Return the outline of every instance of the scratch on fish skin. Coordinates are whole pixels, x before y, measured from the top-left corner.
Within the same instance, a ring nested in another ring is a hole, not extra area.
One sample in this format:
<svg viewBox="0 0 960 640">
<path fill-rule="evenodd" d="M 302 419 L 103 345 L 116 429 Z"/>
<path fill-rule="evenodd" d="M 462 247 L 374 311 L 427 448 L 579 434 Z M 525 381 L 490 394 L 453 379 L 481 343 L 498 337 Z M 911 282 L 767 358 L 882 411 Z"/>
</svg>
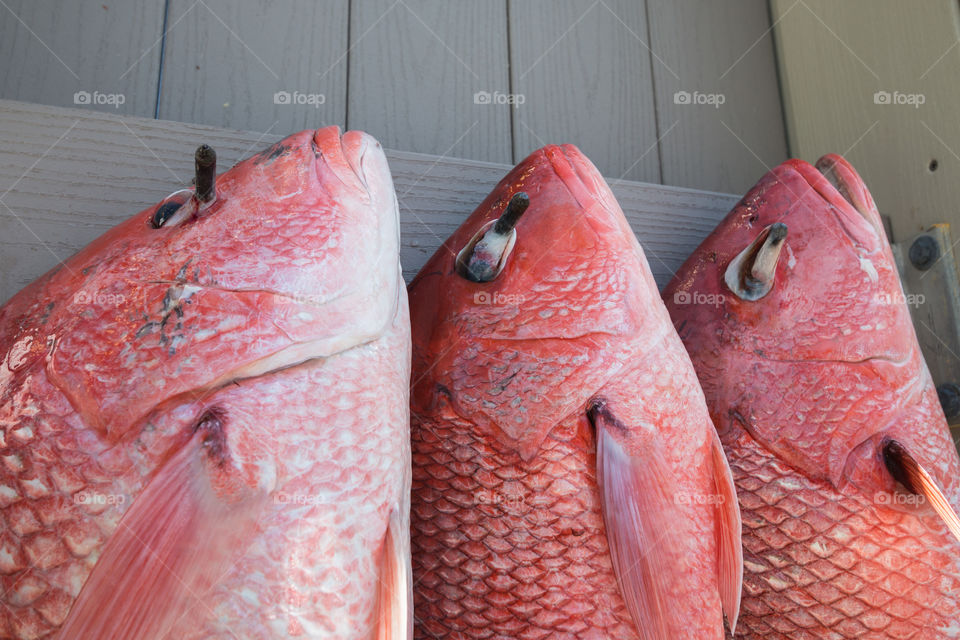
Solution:
<svg viewBox="0 0 960 640">
<path fill-rule="evenodd" d="M 42 325 L 46 323 L 55 305 L 55 302 L 49 302 L 46 306 L 43 313 L 38 322 Z"/>
</svg>

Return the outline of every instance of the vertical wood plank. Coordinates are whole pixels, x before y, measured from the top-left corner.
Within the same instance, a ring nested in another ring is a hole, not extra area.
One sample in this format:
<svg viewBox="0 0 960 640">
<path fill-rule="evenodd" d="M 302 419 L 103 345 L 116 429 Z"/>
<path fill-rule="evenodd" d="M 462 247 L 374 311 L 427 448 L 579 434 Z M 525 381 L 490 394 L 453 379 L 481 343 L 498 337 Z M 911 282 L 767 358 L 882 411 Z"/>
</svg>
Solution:
<svg viewBox="0 0 960 640">
<path fill-rule="evenodd" d="M 164 1 L 116 2 L 109 0 L 76 0 L 69 2 L 54 0 L 6 0 L 0 7 L 0 57 L 4 62 L 0 69 L 0 97 L 52 105 L 88 108 L 122 114 L 153 117 L 155 108 Z"/>
<path fill-rule="evenodd" d="M 655 82 L 663 183 L 701 189 L 739 193 L 745 192 L 768 169 L 787 158 L 787 149 L 767 0 L 742 0 L 719 3 L 708 0 L 648 0 L 652 49 L 660 59 L 653 64 Z"/>
<path fill-rule="evenodd" d="M 660 182 L 653 90 L 645 3 L 632 0 L 524 0 L 510 2 L 511 70 L 513 91 L 526 99 L 514 112 L 514 148 L 517 161 L 545 143 L 574 143 L 591 159 L 605 177 Z"/>
<path fill-rule="evenodd" d="M 447 2 L 443 0 L 354 0 L 351 6 L 351 38 L 349 84 L 349 126 L 370 132 L 386 146 L 411 151 L 490 161 L 511 162 L 510 105 L 493 103 L 493 93 L 505 94 L 509 91 L 506 0 L 485 0 L 481 2 Z M 474 98 L 479 91 L 491 95 L 491 104 Z"/>
<path fill-rule="evenodd" d="M 960 181 L 960 130 L 956 125 L 956 108 L 960 101 L 960 8 L 955 1 L 937 0 L 919 3 L 890 0 L 848 0 L 844 2 L 773 0 L 771 8 L 776 25 L 776 39 L 791 153 L 811 161 L 829 151 L 845 154 L 868 184 L 881 212 L 890 216 L 895 239 L 905 239 L 937 222 L 949 222 L 960 230 Z"/>
<path fill-rule="evenodd" d="M 160 118 L 248 130 L 288 133 L 296 130 L 332 124 L 344 125 L 346 117 L 346 83 L 348 0 L 251 0 L 240 3 L 227 0 L 171 0 L 160 104 Z"/>
</svg>

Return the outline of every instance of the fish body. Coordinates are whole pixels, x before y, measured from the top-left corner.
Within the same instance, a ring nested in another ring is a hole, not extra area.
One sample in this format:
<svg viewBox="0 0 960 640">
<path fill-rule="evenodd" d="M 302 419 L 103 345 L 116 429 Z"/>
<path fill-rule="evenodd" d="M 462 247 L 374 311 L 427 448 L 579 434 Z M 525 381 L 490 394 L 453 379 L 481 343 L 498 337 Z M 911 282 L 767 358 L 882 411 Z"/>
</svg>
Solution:
<svg viewBox="0 0 960 640">
<path fill-rule="evenodd" d="M 200 204 L 190 193 L 176 195 L 120 224 L 0 307 L 0 586 L 0 638 L 340 638 L 406 637 L 409 623 L 408 418 L 409 329 L 405 293 L 398 266 L 398 219 L 392 181 L 381 147 L 371 136 L 332 127 L 293 135 L 216 178 L 216 199 Z"/>
<path fill-rule="evenodd" d="M 742 512 L 745 576 L 739 638 L 907 638 L 920 639 L 960 638 L 960 547 L 932 506 L 936 496 L 903 485 L 903 459 L 925 469 L 930 492 L 938 488 L 955 511 L 960 500 L 960 462 L 917 342 L 891 250 L 869 191 L 851 166 L 839 156 L 828 155 L 815 165 L 793 159 L 773 169 L 745 196 L 681 268 L 664 292 L 664 299 L 691 357 L 735 477 Z M 779 225 L 784 238 L 765 265 L 747 274 L 754 286 L 768 275 L 767 292 L 754 300 L 739 297 L 736 273 L 729 267 Z"/>
<path fill-rule="evenodd" d="M 568 145 L 541 148 L 515 167 L 427 263 L 409 286 L 413 340 L 411 427 L 414 470 L 411 514 L 417 638 L 690 639 L 723 638 L 725 613 L 734 624 L 740 583 L 739 520 L 730 476 L 687 357 L 665 311 L 643 253 L 608 186 L 592 164 L 574 146 Z M 516 227 L 506 235 L 496 232 L 506 218 Z"/>
</svg>

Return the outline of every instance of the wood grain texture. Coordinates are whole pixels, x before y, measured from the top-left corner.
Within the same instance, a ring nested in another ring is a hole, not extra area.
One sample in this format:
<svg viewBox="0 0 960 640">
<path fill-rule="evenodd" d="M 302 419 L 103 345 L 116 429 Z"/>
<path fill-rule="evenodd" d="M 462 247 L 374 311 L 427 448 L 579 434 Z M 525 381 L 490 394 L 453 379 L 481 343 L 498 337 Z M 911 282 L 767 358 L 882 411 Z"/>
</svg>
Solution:
<svg viewBox="0 0 960 640">
<path fill-rule="evenodd" d="M 147 207 L 188 182 L 192 174 L 193 151 L 200 142 L 210 143 L 217 150 L 223 170 L 283 136 L 229 131 L 206 126 L 133 118 L 122 118 L 91 112 L 0 100 L 0 302 L 122 220 Z M 401 211 L 401 261 L 408 281 L 448 236 L 483 199 L 508 170 L 508 165 L 442 158 L 406 152 L 387 151 Z M 698 244 L 735 203 L 737 196 L 613 180 L 611 185 L 644 248 L 658 284 L 662 287 Z"/>
<path fill-rule="evenodd" d="M 870 188 L 880 211 L 891 216 L 895 239 L 904 239 L 942 220 L 960 227 L 960 181 L 960 130 L 956 125 L 956 108 L 960 101 L 960 8 L 956 2 L 941 0 L 919 3 L 890 0 L 809 0 L 796 4 L 791 0 L 772 0 L 771 9 L 776 25 L 776 40 L 791 153 L 811 161 L 830 151 L 843 154 L 853 163 Z M 895 95 L 922 94 L 924 104 L 875 104 L 875 93 L 886 92 L 894 103 Z M 931 161 L 936 160 L 936 171 L 930 171 Z"/>
<path fill-rule="evenodd" d="M 160 118 L 250 130 L 279 132 L 337 124 L 343 126 L 346 119 L 346 91 L 348 0 L 248 0 L 241 2 L 226 0 L 171 0 L 160 103 Z M 287 103 L 274 101 L 277 92 L 286 92 L 290 99 Z"/>
<path fill-rule="evenodd" d="M 479 104 L 474 100 L 477 92 L 509 92 L 506 0 L 485 0 L 481 2 L 448 2 L 444 0 L 354 0 L 351 6 L 351 36 L 348 125 L 352 128 L 361 128 L 376 136 L 385 146 L 417 152 L 456 156 L 487 161 L 512 162 L 509 105 Z"/>
<path fill-rule="evenodd" d="M 767 0 L 740 0 L 720 3 L 707 0 L 649 1 L 648 6 L 656 94 L 662 183 L 696 188 L 739 193 L 747 191 L 768 169 L 788 158 Z"/>
<path fill-rule="evenodd" d="M 153 117 L 155 109 L 164 0 L 145 0 L 141 2 L 113 2 L 109 0 L 4 0 L 0 7 L 0 98 L 93 109 L 115 113 Z M 117 102 L 97 104 L 95 92 L 101 96 L 107 94 L 122 94 L 123 103 L 114 107 Z M 87 92 L 91 98 L 88 105 L 74 103 L 76 92 Z"/>
<path fill-rule="evenodd" d="M 651 182 L 660 182 L 654 102 L 645 2 L 630 0 L 510 0 L 511 65 L 512 91 L 525 97 L 525 102 L 514 111 L 514 148 L 517 161 L 545 143 L 574 143 L 590 157 L 604 175 Z"/>
</svg>

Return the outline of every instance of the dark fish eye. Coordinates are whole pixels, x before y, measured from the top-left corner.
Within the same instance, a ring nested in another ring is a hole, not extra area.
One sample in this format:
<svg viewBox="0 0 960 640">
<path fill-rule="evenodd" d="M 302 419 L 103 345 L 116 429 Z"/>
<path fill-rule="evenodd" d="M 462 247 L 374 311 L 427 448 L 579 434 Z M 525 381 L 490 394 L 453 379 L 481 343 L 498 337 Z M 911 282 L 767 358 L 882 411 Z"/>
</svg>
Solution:
<svg viewBox="0 0 960 640">
<path fill-rule="evenodd" d="M 193 196 L 193 191 L 189 189 L 184 189 L 173 193 L 162 200 L 155 210 L 151 218 L 151 226 L 156 229 L 163 227 Z"/>
</svg>

